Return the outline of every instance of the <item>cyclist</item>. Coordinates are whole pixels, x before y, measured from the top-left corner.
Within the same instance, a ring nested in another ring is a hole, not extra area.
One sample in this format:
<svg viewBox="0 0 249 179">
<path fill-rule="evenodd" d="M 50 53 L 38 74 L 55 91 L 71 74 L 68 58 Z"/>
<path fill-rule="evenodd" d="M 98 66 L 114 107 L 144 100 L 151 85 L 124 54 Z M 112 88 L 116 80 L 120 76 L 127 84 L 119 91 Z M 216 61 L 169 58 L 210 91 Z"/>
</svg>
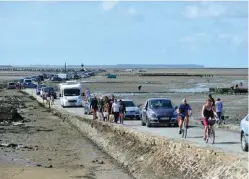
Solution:
<svg viewBox="0 0 249 179">
<path fill-rule="evenodd" d="M 209 123 L 208 125 L 208 120 L 209 118 L 214 119 L 212 118 L 217 117 L 216 111 L 215 113 L 213 106 L 212 101 L 209 97 L 206 101 L 207 102 L 203 105 L 201 114 L 202 114 L 203 119 L 204 131 L 204 135 L 203 140 L 206 140 L 207 135 L 206 137 L 206 134 L 207 130 Z"/>
<path fill-rule="evenodd" d="M 193 115 L 192 114 L 192 109 L 190 105 L 188 104 L 186 99 L 183 99 L 183 103 L 181 104 L 180 105 L 178 109 L 178 114 L 179 124 L 178 122 L 179 126 L 179 134 L 183 133 L 182 132 L 182 127 L 184 119 L 186 118 L 187 122 L 186 120 L 186 124 L 188 129 L 189 120 L 189 116 Z"/>
</svg>

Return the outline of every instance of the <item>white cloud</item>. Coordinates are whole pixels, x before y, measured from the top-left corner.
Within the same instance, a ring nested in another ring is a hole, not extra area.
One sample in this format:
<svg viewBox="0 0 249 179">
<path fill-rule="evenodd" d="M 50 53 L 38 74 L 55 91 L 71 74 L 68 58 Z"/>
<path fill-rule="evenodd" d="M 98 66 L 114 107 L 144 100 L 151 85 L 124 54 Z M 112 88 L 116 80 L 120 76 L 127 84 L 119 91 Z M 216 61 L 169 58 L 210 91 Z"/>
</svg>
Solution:
<svg viewBox="0 0 249 179">
<path fill-rule="evenodd" d="M 128 14 L 133 15 L 137 14 L 137 10 L 135 8 L 131 7 L 129 8 L 128 8 L 127 12 Z"/>
<path fill-rule="evenodd" d="M 248 39 L 247 32 L 241 31 L 242 32 L 232 33 L 227 33 L 227 32 L 216 34 L 204 33 L 197 33 L 189 35 L 184 37 L 179 40 L 179 44 L 188 49 L 192 51 L 195 51 L 199 49 L 205 48 L 205 46 L 216 45 L 220 44 L 227 46 L 230 50 L 231 51 L 235 52 L 239 49 L 242 44 L 247 43 Z"/>
<path fill-rule="evenodd" d="M 108 11 L 113 9 L 118 3 L 118 1 L 103 1 L 101 4 L 101 9 L 105 11 Z"/>
<path fill-rule="evenodd" d="M 233 47 L 237 48 L 239 46 L 243 43 L 248 41 L 247 36 L 248 35 L 243 35 L 243 33 L 237 34 L 225 33 L 221 33 L 217 35 L 218 39 L 218 41 L 223 42 L 229 44 Z"/>
<path fill-rule="evenodd" d="M 183 43 L 193 44 L 197 44 L 201 42 L 203 43 L 204 42 L 208 42 L 210 40 L 210 36 L 207 34 L 203 32 L 202 33 L 198 33 L 192 34 L 188 36 L 186 36 L 180 39 L 180 42 Z"/>
<path fill-rule="evenodd" d="M 205 18 L 213 18 L 226 17 L 243 18 L 248 16 L 247 9 L 244 7 L 248 5 L 246 4 L 235 2 L 200 2 L 194 5 L 190 5 L 186 6 L 183 12 L 183 15 L 188 18 L 190 19 Z"/>
<path fill-rule="evenodd" d="M 221 33 L 217 35 L 218 39 L 223 40 L 229 39 L 233 36 L 229 33 Z"/>
</svg>

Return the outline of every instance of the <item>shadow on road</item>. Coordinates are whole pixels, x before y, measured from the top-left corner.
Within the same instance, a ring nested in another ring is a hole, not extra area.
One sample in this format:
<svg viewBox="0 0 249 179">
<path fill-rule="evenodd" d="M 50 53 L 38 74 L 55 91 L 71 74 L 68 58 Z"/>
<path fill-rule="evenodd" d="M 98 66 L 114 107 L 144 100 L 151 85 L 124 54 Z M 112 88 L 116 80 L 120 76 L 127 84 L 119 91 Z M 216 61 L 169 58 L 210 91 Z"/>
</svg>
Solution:
<svg viewBox="0 0 249 179">
<path fill-rule="evenodd" d="M 203 138 L 203 136 L 193 136 L 191 137 L 187 136 L 187 138 Z"/>
<path fill-rule="evenodd" d="M 217 144 L 240 144 L 240 142 L 214 142 Z"/>
</svg>

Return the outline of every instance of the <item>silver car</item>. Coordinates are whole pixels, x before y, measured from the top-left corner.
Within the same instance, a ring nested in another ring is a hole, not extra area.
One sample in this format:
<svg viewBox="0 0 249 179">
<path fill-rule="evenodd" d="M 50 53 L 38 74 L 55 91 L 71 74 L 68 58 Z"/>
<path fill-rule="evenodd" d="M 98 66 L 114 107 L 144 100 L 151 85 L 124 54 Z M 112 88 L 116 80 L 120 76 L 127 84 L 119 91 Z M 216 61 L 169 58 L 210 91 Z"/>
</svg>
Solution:
<svg viewBox="0 0 249 179">
<path fill-rule="evenodd" d="M 8 85 L 7 89 L 16 89 L 17 87 L 16 88 L 16 83 L 12 82 L 9 82 Z"/>
</svg>

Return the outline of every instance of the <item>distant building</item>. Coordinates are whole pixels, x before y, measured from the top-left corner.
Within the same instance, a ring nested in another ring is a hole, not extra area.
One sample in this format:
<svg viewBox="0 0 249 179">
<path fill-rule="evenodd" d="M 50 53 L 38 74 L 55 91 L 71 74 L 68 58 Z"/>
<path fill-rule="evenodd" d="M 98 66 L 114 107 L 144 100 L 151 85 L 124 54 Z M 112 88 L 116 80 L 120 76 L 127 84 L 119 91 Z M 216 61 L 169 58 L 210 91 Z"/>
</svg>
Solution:
<svg viewBox="0 0 249 179">
<path fill-rule="evenodd" d="M 13 68 L 13 66 L 9 65 L 0 65 L 0 68 Z"/>
</svg>

